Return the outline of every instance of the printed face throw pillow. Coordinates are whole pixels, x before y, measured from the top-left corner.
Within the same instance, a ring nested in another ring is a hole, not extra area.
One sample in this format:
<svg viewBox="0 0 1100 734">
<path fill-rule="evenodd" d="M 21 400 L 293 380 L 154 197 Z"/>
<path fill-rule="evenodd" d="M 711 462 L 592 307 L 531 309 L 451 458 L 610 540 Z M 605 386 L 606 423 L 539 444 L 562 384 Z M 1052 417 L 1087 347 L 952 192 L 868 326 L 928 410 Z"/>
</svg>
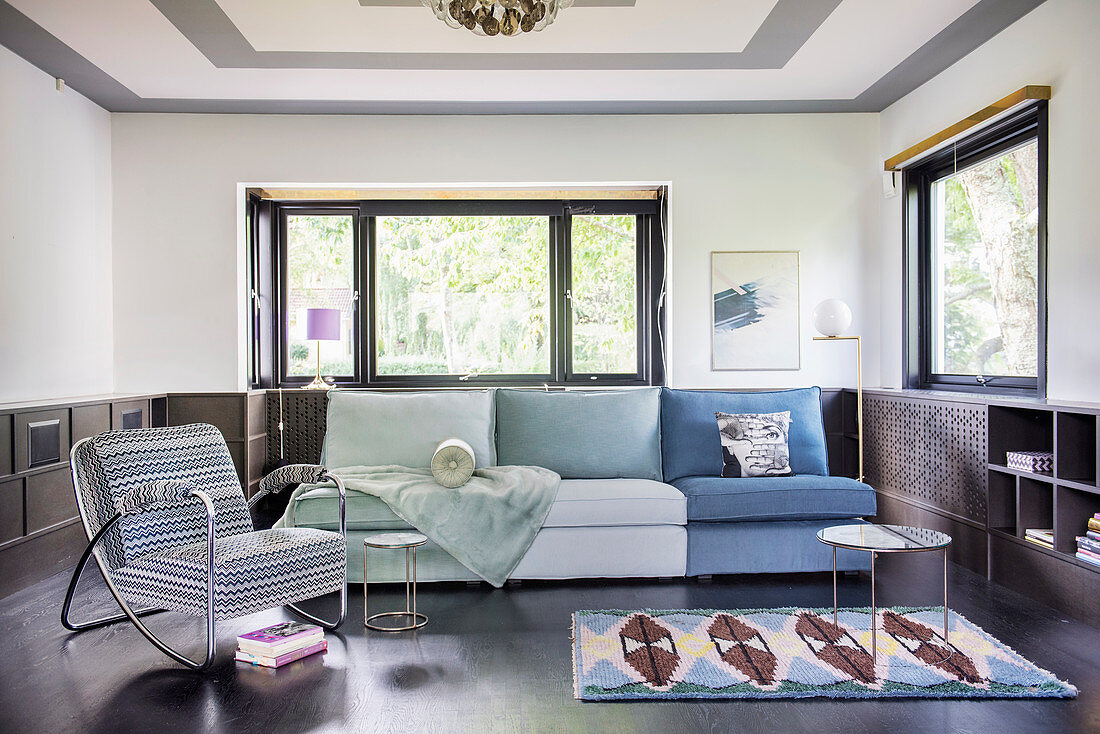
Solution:
<svg viewBox="0 0 1100 734">
<path fill-rule="evenodd" d="M 723 468 L 721 476 L 726 478 L 745 477 L 787 476 L 794 474 L 790 469 L 788 438 L 790 419 L 790 411 L 776 413 L 758 414 L 729 414 L 716 412 L 723 454 Z"/>
</svg>

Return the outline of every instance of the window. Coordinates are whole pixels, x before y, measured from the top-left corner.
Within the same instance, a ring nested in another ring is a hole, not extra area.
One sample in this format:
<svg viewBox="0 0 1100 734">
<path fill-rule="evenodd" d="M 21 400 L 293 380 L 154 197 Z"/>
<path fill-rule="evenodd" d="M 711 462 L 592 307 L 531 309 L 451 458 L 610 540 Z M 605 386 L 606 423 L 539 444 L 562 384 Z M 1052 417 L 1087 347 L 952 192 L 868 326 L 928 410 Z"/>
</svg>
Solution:
<svg viewBox="0 0 1100 734">
<path fill-rule="evenodd" d="M 1040 393 L 1045 389 L 1045 318 L 1046 105 L 1042 102 L 1016 113 L 905 171 L 907 238 L 907 365 L 910 387 Z"/>
<path fill-rule="evenodd" d="M 549 346 L 549 223 L 545 217 L 523 216 L 387 217 L 376 218 L 377 328 L 376 343 L 378 375 L 543 375 L 547 380 L 550 373 Z"/>
<path fill-rule="evenodd" d="M 271 251 L 279 267 L 267 278 L 254 272 L 253 278 L 278 306 L 269 317 L 272 329 L 254 328 L 256 354 L 272 354 L 275 368 L 257 378 L 263 386 L 302 384 L 315 375 L 319 347 L 321 374 L 347 386 L 608 385 L 662 384 L 663 376 L 660 312 L 664 259 L 660 207 L 656 199 L 565 201 L 504 199 L 499 201 L 443 200 L 408 201 L 266 202 L 274 222 Z M 341 318 L 340 341 L 309 341 L 303 327 L 308 308 L 338 309 Z M 262 221 L 264 208 L 257 205 L 255 216 Z"/>
<path fill-rule="evenodd" d="M 589 215 L 572 217 L 570 256 L 572 283 L 568 296 L 571 332 L 572 362 L 574 371 L 583 374 L 617 373 L 626 375 L 636 371 L 638 355 L 637 324 L 637 219 L 623 215 Z"/>
<path fill-rule="evenodd" d="M 345 210 L 292 209 L 281 211 L 280 224 L 283 244 L 285 289 L 282 303 L 285 316 L 284 350 L 281 356 L 285 378 L 310 378 L 316 375 L 319 366 L 321 374 L 353 382 L 358 373 L 355 349 L 357 281 L 356 264 L 356 213 Z M 310 340 L 306 327 L 307 309 L 331 309 L 339 312 L 339 340 Z"/>
</svg>

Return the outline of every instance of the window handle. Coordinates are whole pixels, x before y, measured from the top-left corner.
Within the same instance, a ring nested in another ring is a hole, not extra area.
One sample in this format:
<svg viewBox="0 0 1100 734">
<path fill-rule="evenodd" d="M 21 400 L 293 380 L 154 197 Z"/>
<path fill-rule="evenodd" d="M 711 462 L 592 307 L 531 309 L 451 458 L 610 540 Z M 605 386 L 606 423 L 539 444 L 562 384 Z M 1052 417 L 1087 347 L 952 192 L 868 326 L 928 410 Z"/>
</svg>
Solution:
<svg viewBox="0 0 1100 734">
<path fill-rule="evenodd" d="M 472 372 L 465 375 L 459 377 L 459 381 L 467 382 L 472 378 L 476 378 L 480 376 L 478 372 Z"/>
</svg>

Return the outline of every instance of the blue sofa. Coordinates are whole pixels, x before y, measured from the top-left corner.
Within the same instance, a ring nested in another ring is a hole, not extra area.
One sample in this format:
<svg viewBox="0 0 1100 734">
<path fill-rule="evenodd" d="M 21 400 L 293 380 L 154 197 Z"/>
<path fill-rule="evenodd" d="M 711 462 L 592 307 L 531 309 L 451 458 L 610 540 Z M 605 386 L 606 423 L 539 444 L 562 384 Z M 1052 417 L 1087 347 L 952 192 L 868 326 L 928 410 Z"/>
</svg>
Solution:
<svg viewBox="0 0 1100 734">
<path fill-rule="evenodd" d="M 536 464 L 554 470 L 563 477 L 558 496 L 532 546 L 511 577 L 521 579 L 694 576 L 715 574 L 825 571 L 831 569 L 831 549 L 816 540 L 816 531 L 825 526 L 872 516 L 876 509 L 874 489 L 852 479 L 829 476 L 818 387 L 770 392 L 724 392 L 647 388 L 626 390 L 545 392 L 532 390 L 448 391 L 400 394 L 337 390 L 330 397 L 323 461 L 333 470 L 341 466 L 395 464 L 426 467 L 436 442 L 458 436 L 475 447 L 479 465 Z M 714 411 L 738 413 L 788 411 L 792 412 L 789 442 L 793 477 L 721 479 L 722 453 Z M 348 580 L 363 579 L 363 537 L 374 532 L 409 528 L 380 499 L 364 495 L 348 495 Z M 335 516 L 335 489 L 318 487 L 298 496 L 287 509 L 288 525 L 329 528 Z M 418 580 L 475 580 L 475 575 L 431 542 L 418 552 Z M 397 581 L 405 578 L 402 554 L 372 551 L 367 565 L 369 581 Z M 865 569 L 867 555 L 843 550 L 837 554 L 840 569 Z"/>
<path fill-rule="evenodd" d="M 819 387 L 768 392 L 728 392 L 663 389 L 661 404 L 661 439 L 664 480 L 682 492 L 687 500 L 688 542 L 686 572 L 689 576 L 730 573 L 795 572 L 831 570 L 831 548 L 816 541 L 816 532 L 823 527 L 876 514 L 876 497 L 873 488 L 850 478 L 829 476 Z M 791 411 L 789 435 L 790 462 L 794 477 L 721 478 L 722 452 L 714 412 L 735 413 L 766 413 Z M 842 569 L 863 569 L 867 555 L 843 553 L 837 557 Z"/>
</svg>

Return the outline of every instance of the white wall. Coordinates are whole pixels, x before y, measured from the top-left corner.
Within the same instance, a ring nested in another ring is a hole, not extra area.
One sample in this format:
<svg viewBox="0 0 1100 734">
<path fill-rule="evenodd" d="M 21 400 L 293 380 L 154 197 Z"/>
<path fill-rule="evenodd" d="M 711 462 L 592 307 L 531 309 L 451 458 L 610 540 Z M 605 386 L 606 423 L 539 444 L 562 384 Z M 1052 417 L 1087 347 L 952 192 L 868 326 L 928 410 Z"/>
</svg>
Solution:
<svg viewBox="0 0 1100 734">
<path fill-rule="evenodd" d="M 0 46 L 0 262 L 0 402 L 110 392 L 113 386 L 111 223 L 111 115 L 73 90 L 56 91 L 54 79 Z"/>
<path fill-rule="evenodd" d="M 1046 84 L 1054 87 L 1049 109 L 1048 236 L 1048 397 L 1061 400 L 1100 401 L 1100 323 L 1096 320 L 1100 310 L 1100 229 L 1097 224 L 1096 170 L 1100 160 L 1100 58 L 1095 31 L 1100 27 L 1100 3 L 1095 0 L 1049 0 L 962 60 L 882 112 L 880 127 L 882 160 L 1025 85 Z M 899 386 L 902 378 L 901 347 L 901 258 L 902 206 L 900 197 L 886 200 L 881 218 L 882 334 L 882 379 L 886 386 Z"/>
<path fill-rule="evenodd" d="M 243 386 L 242 328 L 243 262 L 238 246 L 238 183 L 454 183 L 670 181 L 669 384 L 686 387 L 721 386 L 854 385 L 853 355 L 844 355 L 844 346 L 813 343 L 809 312 L 822 298 L 846 298 L 857 315 L 852 333 L 866 333 L 871 349 L 865 368 L 869 384 L 878 383 L 878 263 L 865 259 L 879 233 L 878 116 L 874 115 L 492 117 L 425 117 L 157 115 L 115 114 L 112 123 L 113 138 L 116 377 L 119 390 L 233 390 Z M 710 367 L 709 252 L 744 249 L 801 250 L 803 368 L 798 372 L 711 372 Z"/>
</svg>

